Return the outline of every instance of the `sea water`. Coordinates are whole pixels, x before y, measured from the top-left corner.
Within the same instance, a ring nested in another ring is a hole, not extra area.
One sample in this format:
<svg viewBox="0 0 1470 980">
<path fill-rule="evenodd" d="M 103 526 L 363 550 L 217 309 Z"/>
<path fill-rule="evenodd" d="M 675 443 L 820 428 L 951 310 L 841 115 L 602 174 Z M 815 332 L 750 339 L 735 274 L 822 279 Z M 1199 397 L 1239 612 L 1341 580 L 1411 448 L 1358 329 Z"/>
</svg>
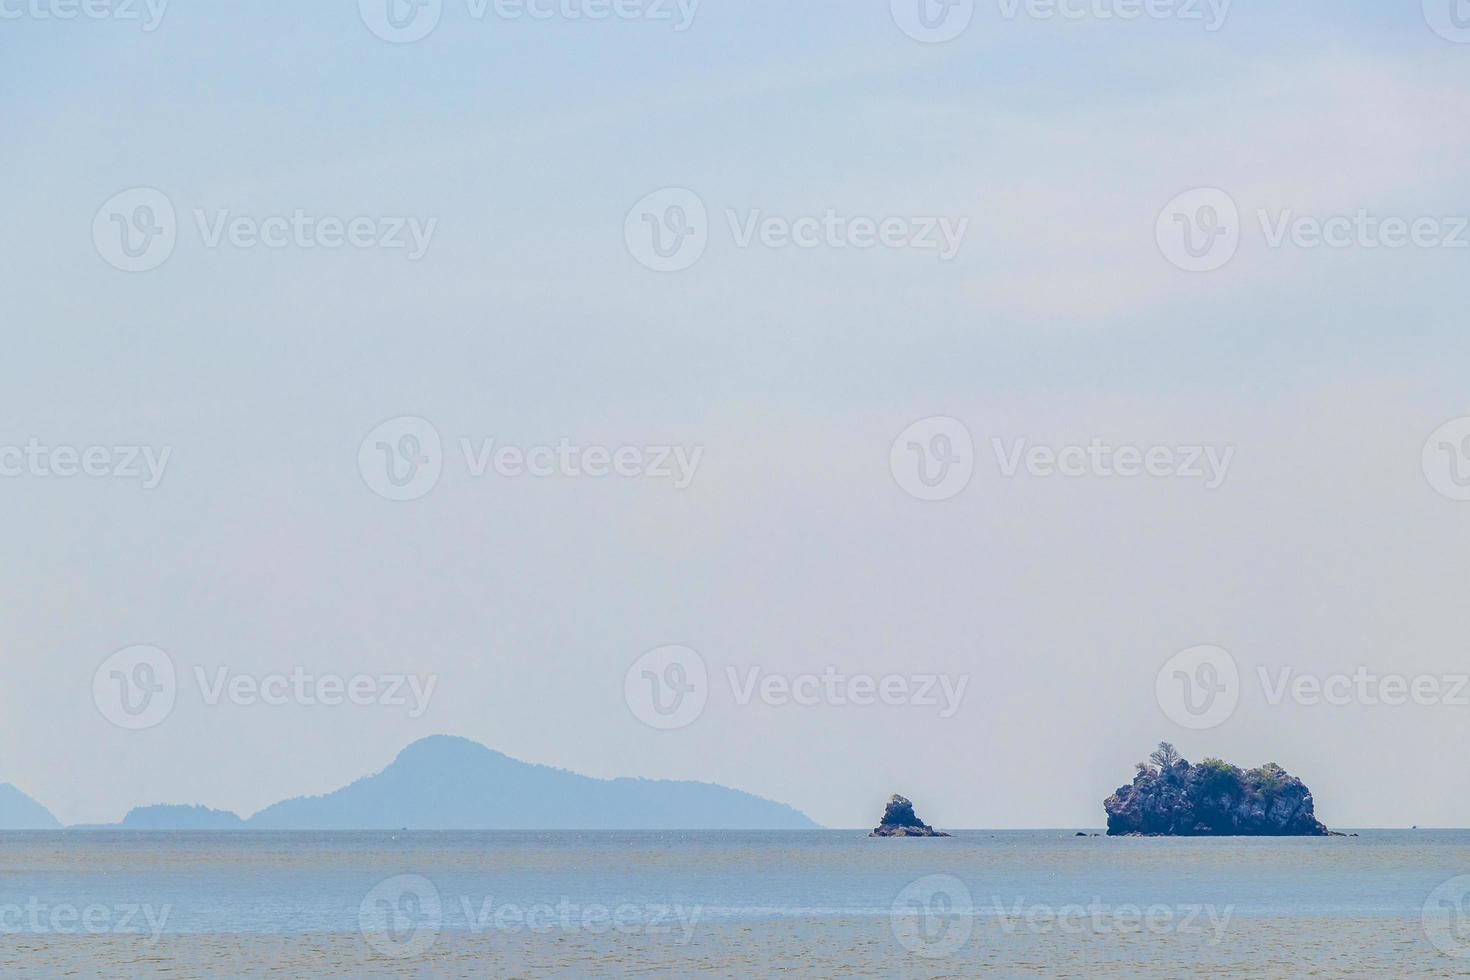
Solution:
<svg viewBox="0 0 1470 980">
<path fill-rule="evenodd" d="M 0 971 L 7 975 L 272 975 L 725 975 L 1170 975 L 1182 969 L 1241 976 L 1383 974 L 1470 975 L 1470 877 L 1470 831 L 1362 831 L 1359 837 L 1183 839 L 1080 837 L 1074 831 L 966 831 L 938 839 L 870 839 L 860 830 L 793 832 L 21 832 L 0 834 Z"/>
</svg>

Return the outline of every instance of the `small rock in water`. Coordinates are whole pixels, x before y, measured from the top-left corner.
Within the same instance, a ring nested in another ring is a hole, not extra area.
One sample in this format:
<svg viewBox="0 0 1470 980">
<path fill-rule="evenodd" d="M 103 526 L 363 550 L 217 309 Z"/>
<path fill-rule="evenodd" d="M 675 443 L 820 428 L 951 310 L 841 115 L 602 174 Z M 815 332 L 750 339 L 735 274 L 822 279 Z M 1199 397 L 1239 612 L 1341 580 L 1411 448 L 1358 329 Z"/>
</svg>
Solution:
<svg viewBox="0 0 1470 980">
<path fill-rule="evenodd" d="M 887 805 L 880 826 L 870 833 L 869 837 L 949 837 L 949 834 L 937 831 L 919 820 L 910 801 L 899 795 L 893 795 Z"/>
</svg>

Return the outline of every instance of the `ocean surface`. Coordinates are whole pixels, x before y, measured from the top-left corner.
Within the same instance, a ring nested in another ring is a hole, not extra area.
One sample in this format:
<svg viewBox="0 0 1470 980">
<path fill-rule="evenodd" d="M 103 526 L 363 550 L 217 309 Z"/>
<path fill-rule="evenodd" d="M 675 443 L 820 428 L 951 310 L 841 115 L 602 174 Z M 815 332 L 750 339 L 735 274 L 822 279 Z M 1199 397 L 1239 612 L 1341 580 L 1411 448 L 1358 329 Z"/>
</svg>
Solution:
<svg viewBox="0 0 1470 980">
<path fill-rule="evenodd" d="M 963 831 L 948 839 L 868 839 L 863 831 L 558 833 L 0 832 L 0 975 L 37 976 L 918 976 L 1178 976 L 1182 971 L 1221 976 L 1470 976 L 1470 876 L 1470 831 L 1361 831 L 1360 836 L 1317 839 L 1111 839 L 1058 831 Z"/>
</svg>

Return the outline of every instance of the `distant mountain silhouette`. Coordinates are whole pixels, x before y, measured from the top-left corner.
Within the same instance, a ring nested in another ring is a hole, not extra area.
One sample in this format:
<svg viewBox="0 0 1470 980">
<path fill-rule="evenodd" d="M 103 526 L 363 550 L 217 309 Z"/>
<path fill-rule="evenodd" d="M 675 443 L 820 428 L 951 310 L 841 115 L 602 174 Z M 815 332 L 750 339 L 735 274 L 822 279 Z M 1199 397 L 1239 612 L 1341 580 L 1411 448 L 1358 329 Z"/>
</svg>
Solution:
<svg viewBox="0 0 1470 980">
<path fill-rule="evenodd" d="M 632 779 L 599 780 L 557 769 L 521 762 L 462 738 L 435 736 L 410 744 L 386 769 L 327 795 L 288 800 L 265 809 L 246 822 L 250 829 L 799 829 L 818 826 L 799 812 L 784 805 L 713 784 Z"/>
<path fill-rule="evenodd" d="M 0 830 L 41 830 L 58 829 L 61 825 L 46 808 L 10 784 L 2 784 L 0 788 Z"/>
<path fill-rule="evenodd" d="M 408 745 L 388 767 L 323 796 L 301 797 L 277 803 L 242 821 L 232 813 L 200 807 L 150 807 L 133 810 L 119 827 L 133 829 L 361 830 L 628 830 L 816 829 L 819 825 L 789 806 L 714 784 L 625 778 L 604 780 L 519 761 L 464 738 L 433 736 Z"/>
</svg>

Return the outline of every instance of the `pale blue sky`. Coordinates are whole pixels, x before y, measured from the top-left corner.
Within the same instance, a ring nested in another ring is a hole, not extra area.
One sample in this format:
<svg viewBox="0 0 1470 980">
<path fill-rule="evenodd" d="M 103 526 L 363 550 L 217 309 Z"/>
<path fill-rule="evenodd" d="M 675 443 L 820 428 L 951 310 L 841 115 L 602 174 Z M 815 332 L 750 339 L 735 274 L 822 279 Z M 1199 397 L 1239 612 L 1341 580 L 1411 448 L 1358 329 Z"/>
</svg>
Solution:
<svg viewBox="0 0 1470 980">
<path fill-rule="evenodd" d="M 425 41 L 392 46 L 368 33 L 354 3 L 173 2 L 154 33 L 123 23 L 0 21 L 0 188 L 10 233 L 0 238 L 0 442 L 172 445 L 169 477 L 153 492 L 110 480 L 0 479 L 6 514 L 0 715 L 11 729 L 0 772 L 72 822 L 114 819 L 133 804 L 195 801 L 244 811 L 350 780 L 429 732 L 462 734 L 519 757 L 590 773 L 709 779 L 783 800 L 830 825 L 859 825 L 894 790 L 921 802 L 925 820 L 957 827 L 1098 824 L 1104 798 L 1155 740 L 1171 735 L 1186 755 L 1280 762 L 1307 778 L 1333 825 L 1466 824 L 1470 786 L 1431 761 L 1463 737 L 1470 707 L 1401 712 L 1243 707 L 1218 731 L 1180 733 L 1153 704 L 1153 671 L 1176 649 L 1217 641 L 1247 664 L 1376 665 L 1408 672 L 1464 666 L 1470 508 L 1435 496 L 1418 469 L 1424 438 L 1467 411 L 1466 250 L 1270 250 L 1254 212 L 1470 215 L 1470 49 L 1431 32 L 1417 2 L 1236 3 L 1218 33 L 1185 24 L 1006 21 L 989 2 L 961 39 L 931 47 L 903 35 L 884 2 L 704 2 L 687 33 L 648 23 L 470 22 L 456 2 Z M 716 664 L 879 671 L 897 663 L 972 676 L 970 700 L 953 720 L 898 710 L 742 708 L 718 702 L 689 730 L 659 734 L 637 724 L 621 700 L 623 672 L 645 649 L 685 642 Z M 962 417 L 987 453 L 990 438 L 1231 443 L 1239 448 L 1231 482 L 1210 495 L 1194 487 L 1001 480 L 984 464 L 966 495 L 941 506 L 912 501 L 887 473 L 889 442 L 917 417 Z M 702 444 L 705 469 L 688 492 L 659 485 L 472 481 L 453 471 L 427 500 L 395 507 L 371 495 L 355 467 L 359 440 L 397 415 L 429 417 L 446 437 Z M 157 643 L 183 665 L 436 672 L 442 687 L 426 717 L 182 704 L 158 730 L 121 733 L 99 716 L 88 694 L 96 664 L 131 643 Z M 911 253 L 737 250 L 724 229 L 723 210 L 968 216 L 965 249 L 949 264 Z M 429 254 L 205 249 L 192 226 L 191 209 L 437 217 Z M 1218 273 L 1187 275 L 1159 255 L 1154 220 L 1172 196 L 1201 185 L 1228 189 L 1248 218 L 1240 255 Z M 718 227 L 700 264 L 674 276 L 649 273 L 624 247 L 624 218 L 634 201 L 666 185 L 696 189 Z M 127 275 L 101 261 L 90 232 L 101 203 L 136 185 L 164 190 L 182 218 L 178 249 L 159 270 Z"/>
</svg>

